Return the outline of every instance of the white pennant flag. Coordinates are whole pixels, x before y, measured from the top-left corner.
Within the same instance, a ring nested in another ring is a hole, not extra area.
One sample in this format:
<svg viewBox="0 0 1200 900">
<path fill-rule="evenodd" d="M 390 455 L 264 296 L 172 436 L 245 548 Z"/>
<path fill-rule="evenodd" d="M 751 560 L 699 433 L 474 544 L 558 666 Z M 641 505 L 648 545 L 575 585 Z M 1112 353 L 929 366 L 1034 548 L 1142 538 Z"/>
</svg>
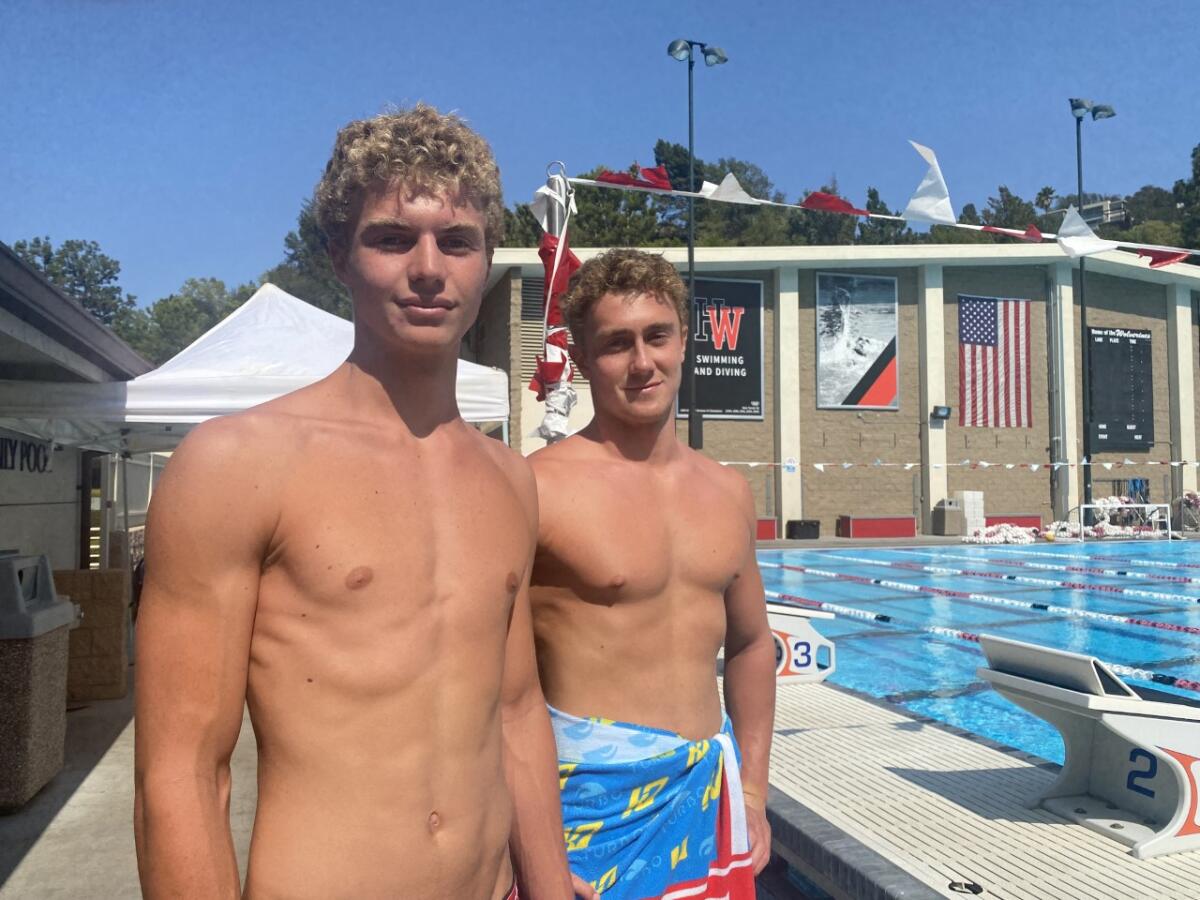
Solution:
<svg viewBox="0 0 1200 900">
<path fill-rule="evenodd" d="M 1034 463 L 1030 465 L 1030 470 L 1035 472 L 1040 468 L 1040 464 Z"/>
<path fill-rule="evenodd" d="M 910 462 L 905 463 L 903 467 L 905 471 L 911 470 L 917 464 Z"/>
<path fill-rule="evenodd" d="M 825 470 L 825 464 L 821 463 L 814 463 L 814 468 L 823 473 Z"/>
<path fill-rule="evenodd" d="M 763 202 L 751 196 L 744 190 L 732 172 L 726 174 L 719 186 L 705 180 L 699 193 L 707 199 L 751 205 L 759 205 Z"/>
<path fill-rule="evenodd" d="M 1074 259 L 1118 248 L 1119 243 L 1102 239 L 1097 236 L 1078 213 L 1074 206 L 1070 206 L 1057 233 L 1057 242 L 1067 255 Z"/>
<path fill-rule="evenodd" d="M 946 183 L 933 150 L 910 140 L 909 142 L 923 159 L 929 164 L 929 169 L 901 215 L 908 220 L 954 225 L 956 222 Z"/>
</svg>

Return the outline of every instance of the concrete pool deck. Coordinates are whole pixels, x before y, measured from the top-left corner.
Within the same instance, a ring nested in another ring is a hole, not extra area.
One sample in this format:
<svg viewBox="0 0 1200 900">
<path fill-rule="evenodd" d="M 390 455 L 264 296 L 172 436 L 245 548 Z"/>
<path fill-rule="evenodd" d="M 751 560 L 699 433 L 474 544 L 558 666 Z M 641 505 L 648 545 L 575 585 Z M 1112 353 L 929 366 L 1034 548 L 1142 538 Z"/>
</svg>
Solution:
<svg viewBox="0 0 1200 900">
<path fill-rule="evenodd" d="M 1120 844 L 1022 803 L 1053 777 L 1055 766 L 932 721 L 915 718 L 889 705 L 828 685 L 793 685 L 780 687 L 772 767 L 770 809 L 777 855 L 836 898 L 955 898 L 979 884 L 983 897 L 1038 900 L 1047 897 L 1119 900 L 1188 900 L 1200 895 L 1200 853 L 1136 861 Z M 131 699 L 95 703 L 69 714 L 68 765 L 21 813 L 0 818 L 0 899 L 73 900 L 77 898 L 135 898 L 139 896 L 131 823 L 133 729 Z M 254 737 L 246 722 L 233 759 L 232 831 L 243 871 L 255 806 Z M 760 880 L 760 897 L 781 900 L 807 896 L 790 885 L 777 864 L 769 877 Z"/>
</svg>

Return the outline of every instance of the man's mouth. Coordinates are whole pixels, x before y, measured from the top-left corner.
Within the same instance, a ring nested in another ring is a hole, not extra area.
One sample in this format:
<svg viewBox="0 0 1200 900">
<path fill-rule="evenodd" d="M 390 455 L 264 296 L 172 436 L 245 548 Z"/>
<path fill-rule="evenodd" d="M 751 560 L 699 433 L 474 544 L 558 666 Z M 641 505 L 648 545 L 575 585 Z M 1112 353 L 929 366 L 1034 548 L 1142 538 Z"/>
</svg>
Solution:
<svg viewBox="0 0 1200 900">
<path fill-rule="evenodd" d="M 633 393 L 640 393 L 647 392 L 662 385 L 662 381 L 656 381 L 641 385 L 631 385 L 624 388 L 625 391 Z"/>
</svg>

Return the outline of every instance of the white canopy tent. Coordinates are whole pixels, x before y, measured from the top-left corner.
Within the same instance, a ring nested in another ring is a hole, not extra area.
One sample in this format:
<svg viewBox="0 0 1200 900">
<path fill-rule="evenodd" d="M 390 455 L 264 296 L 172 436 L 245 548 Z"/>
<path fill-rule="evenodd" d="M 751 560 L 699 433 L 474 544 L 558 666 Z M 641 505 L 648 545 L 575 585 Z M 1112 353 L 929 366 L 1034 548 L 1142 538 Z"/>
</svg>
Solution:
<svg viewBox="0 0 1200 900">
<path fill-rule="evenodd" d="M 193 425 L 213 417 L 240 411 L 313 383 L 330 373 L 347 358 L 353 343 L 353 324 L 315 307 L 267 283 L 242 306 L 161 366 L 128 382 L 90 383 L 0 381 L 0 426 L 65 445 L 110 452 L 138 452 L 172 449 Z M 508 377 L 503 371 L 459 360 L 456 394 L 461 414 L 467 422 L 508 422 Z"/>
</svg>

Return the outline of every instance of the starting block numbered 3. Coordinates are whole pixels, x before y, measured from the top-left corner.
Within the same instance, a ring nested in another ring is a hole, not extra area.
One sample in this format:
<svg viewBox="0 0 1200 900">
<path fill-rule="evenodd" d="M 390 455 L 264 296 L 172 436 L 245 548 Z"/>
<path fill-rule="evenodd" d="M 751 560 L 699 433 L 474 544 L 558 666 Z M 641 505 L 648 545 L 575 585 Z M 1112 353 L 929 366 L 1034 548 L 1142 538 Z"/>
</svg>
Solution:
<svg viewBox="0 0 1200 900">
<path fill-rule="evenodd" d="M 821 636 L 811 624 L 811 619 L 833 619 L 834 613 L 816 610 L 800 609 L 767 602 L 768 618 L 776 650 L 776 671 L 778 683 L 814 683 L 824 681 L 836 669 L 836 656 L 833 642 Z"/>
<path fill-rule="evenodd" d="M 1141 859 L 1200 848 L 1200 706 L 1181 696 L 1155 690 L 1131 687 L 1095 657 L 984 635 L 979 639 L 989 665 L 977 672 L 1008 700 L 1055 726 L 1065 742 L 1065 763 L 1057 779 L 1034 804 L 1130 846 L 1133 856 Z"/>
</svg>

